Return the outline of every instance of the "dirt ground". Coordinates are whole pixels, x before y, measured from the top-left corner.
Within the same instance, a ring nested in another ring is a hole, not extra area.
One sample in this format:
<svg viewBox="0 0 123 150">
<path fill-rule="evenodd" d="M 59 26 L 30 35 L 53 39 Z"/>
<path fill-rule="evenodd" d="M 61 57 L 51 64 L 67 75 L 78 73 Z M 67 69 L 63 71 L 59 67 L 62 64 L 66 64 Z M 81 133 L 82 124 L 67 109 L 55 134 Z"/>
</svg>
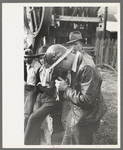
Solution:
<svg viewBox="0 0 123 150">
<path fill-rule="evenodd" d="M 107 105 L 107 111 L 105 115 L 102 119 L 100 127 L 97 133 L 95 133 L 94 138 L 94 145 L 98 144 L 99 145 L 112 145 L 117 144 L 117 109 L 118 111 L 117 105 L 118 101 L 117 94 L 118 93 L 117 82 L 118 75 L 114 72 L 112 72 L 109 70 L 101 69 L 100 71 L 103 79 L 102 86 L 102 92 Z"/>
</svg>

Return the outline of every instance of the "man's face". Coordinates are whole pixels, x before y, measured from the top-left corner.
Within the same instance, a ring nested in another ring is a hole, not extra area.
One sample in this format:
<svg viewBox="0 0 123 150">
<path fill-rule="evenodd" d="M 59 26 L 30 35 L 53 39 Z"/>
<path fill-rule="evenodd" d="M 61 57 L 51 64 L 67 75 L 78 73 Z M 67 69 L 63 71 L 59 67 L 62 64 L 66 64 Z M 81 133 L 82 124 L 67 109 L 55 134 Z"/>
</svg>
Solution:
<svg viewBox="0 0 123 150">
<path fill-rule="evenodd" d="M 43 57 L 40 56 L 38 59 L 39 62 L 43 65 L 44 64 L 44 60 Z"/>
<path fill-rule="evenodd" d="M 26 64 L 31 64 L 33 59 L 34 58 L 26 58 L 25 56 L 24 60 Z"/>
<path fill-rule="evenodd" d="M 83 44 L 79 41 L 77 41 L 71 44 L 72 47 L 73 45 L 73 49 L 72 53 L 76 54 L 77 51 L 80 51 L 81 52 Z"/>
<path fill-rule="evenodd" d="M 65 59 L 61 61 L 55 68 L 57 70 L 62 71 L 60 72 L 65 71 L 69 71 L 71 67 L 71 65 L 68 59 Z"/>
<path fill-rule="evenodd" d="M 45 66 L 47 68 L 50 66 L 44 59 L 42 56 L 40 57 L 39 57 L 38 61 L 39 61 L 41 65 Z"/>
</svg>

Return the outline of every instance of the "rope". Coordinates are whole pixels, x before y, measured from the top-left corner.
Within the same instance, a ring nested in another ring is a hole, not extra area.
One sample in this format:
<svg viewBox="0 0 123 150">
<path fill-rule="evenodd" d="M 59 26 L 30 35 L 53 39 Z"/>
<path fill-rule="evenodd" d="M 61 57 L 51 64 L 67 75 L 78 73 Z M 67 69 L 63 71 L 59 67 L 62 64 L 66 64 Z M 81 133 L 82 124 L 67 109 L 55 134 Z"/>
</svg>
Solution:
<svg viewBox="0 0 123 150">
<path fill-rule="evenodd" d="M 116 70 L 111 66 L 106 64 L 98 64 L 96 65 L 97 67 L 101 66 L 105 66 L 109 68 L 115 72 L 117 74 L 118 74 Z"/>
</svg>

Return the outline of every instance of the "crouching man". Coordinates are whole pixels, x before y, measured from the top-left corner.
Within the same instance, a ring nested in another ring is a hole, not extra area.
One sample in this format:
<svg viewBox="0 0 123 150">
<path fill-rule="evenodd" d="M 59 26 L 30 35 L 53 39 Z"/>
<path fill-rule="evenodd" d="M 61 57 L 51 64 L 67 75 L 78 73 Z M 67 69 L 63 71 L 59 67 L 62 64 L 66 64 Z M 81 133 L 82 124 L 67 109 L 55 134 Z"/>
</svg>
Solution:
<svg viewBox="0 0 123 150">
<path fill-rule="evenodd" d="M 79 50 L 76 54 L 72 53 L 72 48 L 68 49 L 63 46 L 59 44 L 55 44 L 57 45 L 53 45 L 48 48 L 45 54 L 46 60 L 50 65 L 55 67 L 56 70 L 64 71 L 68 71 L 69 77 L 69 83 L 68 80 L 64 80 L 61 78 L 58 79 L 60 80 L 56 80 L 56 86 L 59 90 L 64 92 L 64 96 L 66 99 L 66 103 L 63 108 L 63 115 L 67 113 L 67 117 L 66 122 L 65 122 L 63 117 L 63 122 L 66 123 L 64 136 L 63 139 L 62 144 L 75 144 L 82 145 L 88 144 L 92 145 L 93 143 L 93 136 L 95 131 L 99 128 L 100 120 L 104 115 L 106 111 L 106 106 L 103 98 L 101 92 L 101 88 L 102 80 L 100 74 L 97 69 L 95 65 L 91 59 L 91 57 L 85 53 L 80 53 Z M 69 105 L 69 109 L 65 109 L 64 107 L 68 107 L 67 102 Z M 68 112 L 64 112 L 64 110 L 67 110 Z"/>
</svg>

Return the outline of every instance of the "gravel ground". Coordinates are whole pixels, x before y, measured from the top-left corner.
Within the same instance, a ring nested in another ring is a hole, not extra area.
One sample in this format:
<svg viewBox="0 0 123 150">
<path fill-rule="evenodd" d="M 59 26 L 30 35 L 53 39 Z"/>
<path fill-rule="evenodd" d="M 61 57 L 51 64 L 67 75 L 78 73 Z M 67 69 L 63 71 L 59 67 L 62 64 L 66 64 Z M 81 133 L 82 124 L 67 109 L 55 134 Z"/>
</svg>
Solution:
<svg viewBox="0 0 123 150">
<path fill-rule="evenodd" d="M 107 71 L 109 70 L 105 71 L 101 70 L 100 72 L 101 72 L 103 80 L 102 87 L 102 92 L 107 105 L 107 111 L 105 115 L 102 119 L 102 121 L 99 129 L 97 133 L 95 133 L 94 138 L 94 144 L 103 145 L 116 145 L 117 143 L 117 104 L 118 100 L 117 95 L 117 74 L 113 72 Z"/>
</svg>

